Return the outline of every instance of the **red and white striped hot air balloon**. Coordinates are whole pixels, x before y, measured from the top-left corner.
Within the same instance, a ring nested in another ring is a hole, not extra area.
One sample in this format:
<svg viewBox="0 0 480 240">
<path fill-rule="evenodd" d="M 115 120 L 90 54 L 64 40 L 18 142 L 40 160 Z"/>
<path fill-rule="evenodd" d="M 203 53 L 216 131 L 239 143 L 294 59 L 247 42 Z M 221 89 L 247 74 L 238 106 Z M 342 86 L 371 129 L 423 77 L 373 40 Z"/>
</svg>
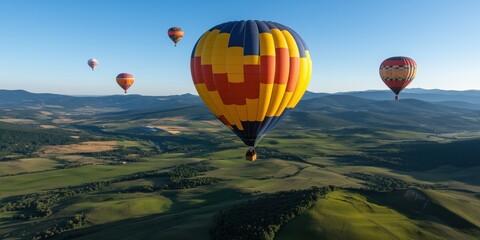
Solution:
<svg viewBox="0 0 480 240">
<path fill-rule="evenodd" d="M 95 70 L 95 69 L 99 64 L 98 60 L 91 58 L 93 59 L 89 59 L 87 63 L 88 63 L 88 67 L 89 65 L 92 69 L 92 71 Z"/>
</svg>

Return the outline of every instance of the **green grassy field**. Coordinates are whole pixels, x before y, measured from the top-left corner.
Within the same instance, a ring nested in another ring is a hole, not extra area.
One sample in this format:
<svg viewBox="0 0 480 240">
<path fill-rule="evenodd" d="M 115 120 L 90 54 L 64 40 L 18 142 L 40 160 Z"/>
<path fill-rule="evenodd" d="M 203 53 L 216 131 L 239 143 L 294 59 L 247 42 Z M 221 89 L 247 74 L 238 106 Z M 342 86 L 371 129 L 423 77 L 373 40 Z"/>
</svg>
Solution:
<svg viewBox="0 0 480 240">
<path fill-rule="evenodd" d="M 441 235 L 429 230 L 400 213 L 388 207 L 369 202 L 366 198 L 358 194 L 342 191 L 337 191 L 329 194 L 325 199 L 318 200 L 312 208 L 306 213 L 287 224 L 279 233 L 275 239 L 281 240 L 300 239 L 321 239 L 362 240 L 405 239 L 442 239 Z"/>
<path fill-rule="evenodd" d="M 86 213 L 87 219 L 91 224 L 101 224 L 131 218 L 138 218 L 138 217 L 166 212 L 172 207 L 172 201 L 165 197 L 155 194 L 123 194 L 119 195 L 115 194 L 97 194 L 90 196 L 83 196 L 76 200 L 74 204 L 71 204 L 60 213 L 64 212 L 66 214 L 73 212 L 82 212 Z"/>
<path fill-rule="evenodd" d="M 46 158 L 26 158 L 15 161 L 0 162 L 0 176 L 6 175 L 10 175 L 22 173 L 38 172 L 41 171 L 52 170 L 62 165 L 54 160 Z"/>
<path fill-rule="evenodd" d="M 449 142 L 448 135 L 434 135 L 403 130 L 391 131 L 353 127 L 324 130 L 299 126 L 286 130 L 284 124 L 267 136 L 257 148 L 260 159 L 252 163 L 244 160 L 246 148 L 232 133 L 208 121 L 193 122 L 183 118 L 171 119 L 158 117 L 145 119 L 140 118 L 128 122 L 87 120 L 88 130 L 76 130 L 97 141 L 117 141 L 113 149 L 137 147 L 148 153 L 156 144 L 161 151 L 123 165 L 109 156 L 87 156 L 80 152 L 66 153 L 53 153 L 35 158 L 0 162 L 0 203 L 8 202 L 24 194 L 42 193 L 68 187 L 72 189 L 84 184 L 118 179 L 147 171 L 157 170 L 167 173 L 180 164 L 195 164 L 212 168 L 193 178 L 211 177 L 223 179 L 213 184 L 182 189 L 162 188 L 169 183 L 166 176 L 144 177 L 112 183 L 101 188 L 74 195 L 52 204 L 50 215 L 31 219 L 14 219 L 19 215 L 28 213 L 34 209 L 0 211 L 0 238 L 11 239 L 28 239 L 45 230 L 63 224 L 77 214 L 84 214 L 86 221 L 84 225 L 55 236 L 59 239 L 210 239 L 209 231 L 214 225 L 214 216 L 220 211 L 226 211 L 235 204 L 276 192 L 320 186 L 334 185 L 343 189 L 330 193 L 327 198 L 318 200 L 313 207 L 284 226 L 274 239 L 478 239 L 480 224 L 480 179 L 478 175 L 479 167 L 466 167 L 444 166 L 423 171 L 397 168 L 387 161 L 378 163 L 364 160 L 371 149 L 382 148 L 388 154 L 390 144 L 407 143 L 434 139 L 439 142 Z M 439 205 L 448 217 L 454 215 L 474 225 L 461 230 L 450 226 L 429 213 L 418 210 L 415 214 L 403 211 L 398 204 L 352 190 L 366 187 L 366 181 L 346 176 L 350 173 L 364 173 L 420 185 L 429 185 L 441 184 L 441 188 L 421 190 L 435 206 Z M 144 131 L 138 126 L 176 126 L 190 129 L 173 133 L 164 130 Z M 394 155 L 387 155 L 385 159 L 390 160 Z M 82 163 L 68 168 L 73 163 Z"/>
</svg>

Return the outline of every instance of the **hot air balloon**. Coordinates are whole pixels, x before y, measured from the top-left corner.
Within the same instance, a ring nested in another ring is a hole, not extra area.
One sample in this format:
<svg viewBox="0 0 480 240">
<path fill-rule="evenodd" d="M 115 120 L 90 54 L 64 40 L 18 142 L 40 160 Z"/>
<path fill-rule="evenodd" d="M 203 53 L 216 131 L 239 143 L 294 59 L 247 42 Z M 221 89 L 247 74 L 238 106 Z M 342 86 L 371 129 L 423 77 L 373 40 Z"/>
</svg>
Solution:
<svg viewBox="0 0 480 240">
<path fill-rule="evenodd" d="M 232 130 L 249 148 L 245 158 L 252 161 L 256 159 L 255 147 L 262 138 L 277 125 L 300 100 L 305 92 L 310 80 L 312 65 L 308 48 L 305 43 L 295 31 L 281 24 L 273 22 L 249 20 L 228 22 L 216 26 L 204 33 L 197 42 L 192 52 L 191 59 L 191 73 L 194 84 L 199 95 L 212 113 L 228 128 Z"/>
<path fill-rule="evenodd" d="M 175 45 L 183 38 L 184 34 L 184 33 L 181 28 L 177 27 L 171 27 L 168 31 L 168 35 L 170 38 L 175 44 Z"/>
<path fill-rule="evenodd" d="M 98 60 L 91 58 L 93 59 L 89 59 L 87 63 L 88 63 L 88 65 L 92 68 L 92 72 L 99 64 Z"/>
<path fill-rule="evenodd" d="M 134 82 L 135 79 L 133 75 L 129 73 L 122 73 L 118 75 L 117 74 L 116 80 L 119 86 L 123 89 L 124 89 L 125 93 L 127 93 L 127 89 L 129 89 Z"/>
<path fill-rule="evenodd" d="M 395 94 L 395 100 L 399 99 L 398 95 L 403 89 L 409 85 L 411 81 L 415 78 L 417 69 L 417 65 L 413 59 L 406 57 L 392 57 L 387 59 L 382 62 L 379 69 L 380 75 L 383 81 Z"/>
</svg>

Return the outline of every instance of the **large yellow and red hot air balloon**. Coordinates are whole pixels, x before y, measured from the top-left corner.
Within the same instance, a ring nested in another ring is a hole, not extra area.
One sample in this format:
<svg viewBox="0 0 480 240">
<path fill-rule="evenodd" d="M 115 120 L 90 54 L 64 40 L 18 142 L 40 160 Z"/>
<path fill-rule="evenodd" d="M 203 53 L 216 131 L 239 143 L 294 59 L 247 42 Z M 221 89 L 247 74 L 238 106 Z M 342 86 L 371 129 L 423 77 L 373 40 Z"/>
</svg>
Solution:
<svg viewBox="0 0 480 240">
<path fill-rule="evenodd" d="M 127 93 L 127 91 L 133 84 L 135 79 L 133 75 L 129 73 L 122 73 L 117 75 L 116 80 L 119 86 L 123 89 L 124 89 L 125 93 Z"/>
<path fill-rule="evenodd" d="M 174 42 L 175 46 L 176 46 L 177 43 L 183 38 L 184 34 L 184 33 L 181 28 L 177 27 L 171 27 L 168 31 L 168 35 L 170 39 Z"/>
<path fill-rule="evenodd" d="M 248 147 L 247 160 L 256 160 L 254 146 L 292 109 L 297 105 L 307 88 L 311 74 L 312 65 L 308 48 L 305 43 L 295 31 L 281 24 L 273 22 L 248 20 L 249 21 L 232 21 L 215 26 L 203 34 L 194 47 L 191 58 L 191 72 L 194 84 L 199 95 L 210 110 L 219 120 L 241 138 Z"/>
<path fill-rule="evenodd" d="M 95 70 L 95 69 L 99 64 L 98 60 L 91 58 L 93 59 L 89 59 L 87 63 L 92 69 L 92 71 Z"/>
<path fill-rule="evenodd" d="M 399 99 L 398 95 L 403 89 L 409 85 L 416 75 L 417 67 L 416 63 L 413 59 L 406 57 L 392 57 L 383 61 L 380 66 L 379 70 L 380 76 L 383 81 L 395 94 L 395 100 Z"/>
</svg>

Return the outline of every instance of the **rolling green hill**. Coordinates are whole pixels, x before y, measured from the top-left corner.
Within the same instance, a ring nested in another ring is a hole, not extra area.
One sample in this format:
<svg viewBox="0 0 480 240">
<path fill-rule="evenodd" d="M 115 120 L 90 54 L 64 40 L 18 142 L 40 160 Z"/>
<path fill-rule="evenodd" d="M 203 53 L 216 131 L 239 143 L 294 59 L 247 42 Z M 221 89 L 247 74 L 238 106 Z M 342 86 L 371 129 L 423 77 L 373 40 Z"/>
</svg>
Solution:
<svg viewBox="0 0 480 240">
<path fill-rule="evenodd" d="M 441 104 L 410 99 L 379 101 L 352 96 L 309 93 L 307 98 L 257 146 L 258 160 L 250 163 L 244 160 L 246 148 L 236 136 L 213 117 L 196 96 L 145 97 L 141 96 L 70 97 L 19 92 L 27 96 L 16 105 L 0 99 L 0 125 L 0 151 L 6 159 L 0 163 L 0 239 L 223 239 L 243 235 L 251 239 L 478 239 L 480 235 L 480 200 L 479 153 L 476 147 L 480 142 L 478 112 L 471 109 L 448 107 Z M 308 197 L 308 189 L 325 189 L 333 189 L 326 196 Z M 130 107 L 119 106 L 132 100 Z"/>
</svg>

